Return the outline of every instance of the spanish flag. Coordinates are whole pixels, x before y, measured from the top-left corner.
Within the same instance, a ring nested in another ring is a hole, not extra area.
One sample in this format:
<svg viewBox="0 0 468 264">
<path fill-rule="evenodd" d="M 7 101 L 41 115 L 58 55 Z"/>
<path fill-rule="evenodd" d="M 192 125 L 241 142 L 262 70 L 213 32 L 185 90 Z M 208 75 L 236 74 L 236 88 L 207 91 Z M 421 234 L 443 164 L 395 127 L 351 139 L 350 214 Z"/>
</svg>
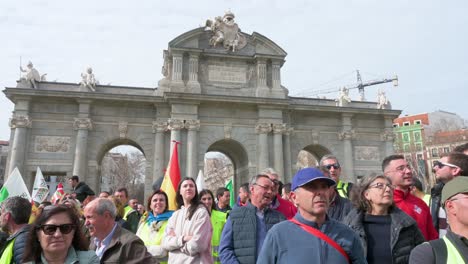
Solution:
<svg viewBox="0 0 468 264">
<path fill-rule="evenodd" d="M 167 194 L 169 201 L 168 200 L 169 206 L 169 210 L 177 210 L 176 195 L 178 185 L 181 179 L 180 172 L 178 157 L 178 149 L 177 147 L 180 143 L 176 141 L 173 141 L 174 143 L 172 155 L 170 159 L 169 164 L 166 170 L 163 181 L 161 185 L 161 189 Z"/>
</svg>

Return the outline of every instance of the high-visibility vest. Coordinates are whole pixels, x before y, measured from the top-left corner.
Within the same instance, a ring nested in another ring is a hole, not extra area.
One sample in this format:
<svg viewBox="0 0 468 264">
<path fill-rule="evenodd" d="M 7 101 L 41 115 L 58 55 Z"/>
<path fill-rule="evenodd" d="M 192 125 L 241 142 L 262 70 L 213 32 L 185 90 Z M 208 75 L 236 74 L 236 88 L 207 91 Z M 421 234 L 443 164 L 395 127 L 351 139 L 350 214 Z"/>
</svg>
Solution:
<svg viewBox="0 0 468 264">
<path fill-rule="evenodd" d="M 157 246 L 161 245 L 162 240 L 164 236 L 166 227 L 168 223 L 168 221 L 163 221 L 159 229 L 155 234 L 155 232 L 151 230 L 151 225 L 146 222 L 142 223 L 138 229 L 136 235 L 144 242 L 145 246 Z M 158 263 L 162 264 L 167 263 L 167 259 L 166 261 L 161 261 Z"/>
<path fill-rule="evenodd" d="M 211 221 L 213 229 L 212 238 L 211 245 L 212 243 L 212 254 L 214 263 L 220 263 L 219 256 L 219 248 L 220 240 L 222 232 L 223 229 L 227 219 L 227 213 L 221 212 L 216 210 L 212 210 L 211 213 Z"/>
<path fill-rule="evenodd" d="M 123 219 L 126 220 L 127 220 L 127 217 L 129 213 L 133 210 L 134 210 L 133 208 L 127 205 L 124 209 L 124 214 Z"/>
<path fill-rule="evenodd" d="M 443 239 L 446 245 L 447 249 L 447 264 L 461 264 L 465 263 L 461 255 L 451 241 L 445 236 L 444 235 Z"/>
<path fill-rule="evenodd" d="M 12 263 L 13 257 L 13 253 L 14 245 L 16 238 L 12 240 L 8 243 L 8 244 L 3 252 L 2 256 L 0 258 L 0 263 Z"/>
<path fill-rule="evenodd" d="M 339 180 L 337 184 L 336 189 L 337 190 L 339 195 L 344 198 L 348 198 L 348 187 L 349 183 L 348 182 L 344 182 L 340 180 Z"/>
</svg>

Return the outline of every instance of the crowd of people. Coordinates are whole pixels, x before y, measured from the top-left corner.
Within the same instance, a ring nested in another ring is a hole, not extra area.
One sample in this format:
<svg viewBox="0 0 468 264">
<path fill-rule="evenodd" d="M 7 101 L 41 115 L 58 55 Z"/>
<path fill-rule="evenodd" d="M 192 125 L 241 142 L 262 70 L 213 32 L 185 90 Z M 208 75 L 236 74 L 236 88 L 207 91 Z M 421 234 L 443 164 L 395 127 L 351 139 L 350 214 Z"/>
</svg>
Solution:
<svg viewBox="0 0 468 264">
<path fill-rule="evenodd" d="M 102 192 L 97 196 L 77 175 L 69 179 L 73 191 L 53 202 L 43 202 L 35 212 L 30 201 L 21 197 L 10 197 L 1 204 L 0 217 L 0 263 L 234 263 L 464 263 L 468 262 L 468 143 L 443 156 L 432 166 L 438 183 L 425 195 L 423 185 L 403 156 L 394 154 L 382 160 L 382 174 L 368 175 L 354 184 L 341 181 L 341 166 L 337 157 L 330 155 L 323 156 L 317 167 L 300 169 L 289 183 L 281 184 L 280 175 L 271 168 L 265 169 L 240 186 L 236 203 L 230 208 L 230 191 L 222 186 L 214 193 L 209 189 L 198 190 L 194 179 L 185 177 L 178 184 L 175 201 L 177 210 L 171 212 L 169 196 L 162 190 L 156 190 L 147 198 L 146 208 L 135 199 L 130 199 L 127 188 L 118 188 L 114 193 Z"/>
</svg>

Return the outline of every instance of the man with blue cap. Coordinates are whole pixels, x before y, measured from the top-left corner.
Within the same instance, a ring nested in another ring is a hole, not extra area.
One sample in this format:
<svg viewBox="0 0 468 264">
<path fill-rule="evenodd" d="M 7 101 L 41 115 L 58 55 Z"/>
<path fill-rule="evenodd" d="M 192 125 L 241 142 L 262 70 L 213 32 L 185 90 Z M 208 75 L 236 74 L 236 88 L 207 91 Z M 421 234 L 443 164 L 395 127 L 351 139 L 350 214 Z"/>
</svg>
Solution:
<svg viewBox="0 0 468 264">
<path fill-rule="evenodd" d="M 329 204 L 329 189 L 334 187 L 336 183 L 330 178 L 325 176 L 319 169 L 313 168 L 305 168 L 298 171 L 292 181 L 292 190 L 291 197 L 298 208 L 298 211 L 294 218 L 288 221 L 284 221 L 273 226 L 268 233 L 263 244 L 257 263 L 334 263 L 367 263 L 362 246 L 356 234 L 347 226 L 328 217 L 327 212 Z"/>
</svg>

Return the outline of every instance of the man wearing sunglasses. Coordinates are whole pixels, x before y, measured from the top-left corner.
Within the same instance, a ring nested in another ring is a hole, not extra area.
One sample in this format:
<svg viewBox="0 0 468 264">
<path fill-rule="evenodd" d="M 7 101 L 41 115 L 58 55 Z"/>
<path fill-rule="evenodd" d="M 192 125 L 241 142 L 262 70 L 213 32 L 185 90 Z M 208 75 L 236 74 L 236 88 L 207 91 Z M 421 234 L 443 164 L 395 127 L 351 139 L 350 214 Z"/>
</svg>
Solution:
<svg viewBox="0 0 468 264">
<path fill-rule="evenodd" d="M 423 243 L 413 249 L 410 256 L 409 263 L 413 264 L 438 263 L 468 263 L 468 244 L 467 240 L 468 236 L 468 177 L 457 177 L 446 184 L 443 188 L 441 201 L 447 214 L 447 219 L 450 224 L 450 228 L 447 233 L 443 238 L 437 240 L 429 241 L 429 243 Z"/>
<path fill-rule="evenodd" d="M 446 233 L 447 227 L 446 213 L 441 207 L 441 196 L 442 190 L 445 184 L 457 177 L 466 174 L 463 172 L 468 172 L 468 156 L 464 154 L 452 152 L 447 154 L 442 155 L 441 159 L 433 162 L 433 171 L 434 171 L 437 183 L 431 190 L 430 206 L 433 224 L 439 232 L 439 237 L 443 237 Z"/>
<path fill-rule="evenodd" d="M 353 184 L 353 183 L 348 182 L 344 182 L 340 180 L 341 172 L 341 166 L 336 156 L 330 155 L 326 155 L 321 158 L 321 159 L 319 163 L 320 167 L 321 167 L 322 171 L 326 171 L 331 178 L 337 183 L 336 188 L 337 191 L 340 196 L 344 198 L 349 198 L 349 194 L 352 188 Z"/>
<path fill-rule="evenodd" d="M 10 235 L 6 241 L 3 251 L 0 258 L 0 263 L 22 263 L 23 255 L 29 231 L 29 227 L 28 223 L 31 212 L 31 202 L 24 198 L 18 196 L 7 198 L 4 202 L 3 201 L 0 218 L 0 227 Z"/>
</svg>

